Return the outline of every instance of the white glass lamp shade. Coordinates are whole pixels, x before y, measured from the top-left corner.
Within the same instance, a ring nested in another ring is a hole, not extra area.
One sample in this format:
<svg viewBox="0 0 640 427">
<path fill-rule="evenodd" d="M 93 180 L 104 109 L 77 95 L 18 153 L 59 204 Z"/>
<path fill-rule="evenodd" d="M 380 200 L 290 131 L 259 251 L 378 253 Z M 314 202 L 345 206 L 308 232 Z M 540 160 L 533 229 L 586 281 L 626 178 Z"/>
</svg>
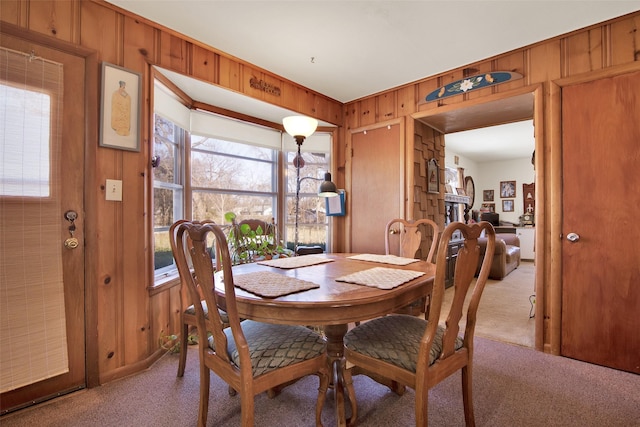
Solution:
<svg viewBox="0 0 640 427">
<path fill-rule="evenodd" d="M 306 138 L 314 133 L 318 126 L 318 121 L 312 118 L 304 116 L 291 116 L 283 118 L 283 124 L 285 129 L 288 134 L 294 137 L 299 136 Z"/>
</svg>

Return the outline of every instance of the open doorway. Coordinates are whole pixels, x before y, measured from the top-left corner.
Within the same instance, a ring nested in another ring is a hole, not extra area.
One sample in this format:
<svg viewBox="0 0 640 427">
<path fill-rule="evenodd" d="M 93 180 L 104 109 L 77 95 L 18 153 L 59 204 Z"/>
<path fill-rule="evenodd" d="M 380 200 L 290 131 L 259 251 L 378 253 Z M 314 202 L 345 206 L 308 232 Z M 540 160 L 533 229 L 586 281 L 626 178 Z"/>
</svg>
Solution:
<svg viewBox="0 0 640 427">
<path fill-rule="evenodd" d="M 477 335 L 528 347 L 535 347 L 535 322 L 533 310 L 535 302 L 535 277 L 533 236 L 535 232 L 535 222 L 530 224 L 524 220 L 529 205 L 532 214 L 534 203 L 529 203 L 527 188 L 535 182 L 534 170 L 531 159 L 535 144 L 533 120 L 527 120 L 518 122 L 445 134 L 445 167 L 449 170 L 456 170 L 467 178 L 473 179 L 475 193 L 469 215 L 470 220 L 477 220 L 485 212 L 490 212 L 499 225 L 495 227 L 498 240 L 496 249 L 500 254 L 494 261 L 494 268 L 485 288 L 478 312 Z M 500 185 L 504 182 L 515 183 L 513 194 L 501 194 Z"/>
<path fill-rule="evenodd" d="M 478 212 L 484 204 L 491 205 L 494 211 L 500 215 L 505 227 L 500 229 L 517 235 L 521 234 L 521 217 L 525 210 L 522 185 L 535 183 L 535 172 L 532 157 L 536 144 L 533 125 L 534 113 L 534 92 L 529 92 L 513 96 L 494 97 L 495 101 L 481 103 L 471 102 L 463 106 L 450 105 L 441 107 L 434 111 L 414 115 L 415 119 L 441 132 L 445 142 L 445 167 L 463 171 L 464 176 L 473 178 L 475 190 L 473 205 L 470 210 Z M 479 307 L 476 335 L 535 348 L 536 265 L 533 244 L 527 240 L 535 235 L 534 229 L 524 231 L 528 235 L 518 240 L 526 240 L 526 256 L 521 257 L 520 265 L 502 278 L 489 280 Z M 493 159 L 490 154 L 488 145 L 494 145 L 502 135 L 518 145 L 511 154 L 499 150 Z M 515 195 L 511 197 L 501 197 L 500 184 L 506 181 L 515 181 Z"/>
</svg>

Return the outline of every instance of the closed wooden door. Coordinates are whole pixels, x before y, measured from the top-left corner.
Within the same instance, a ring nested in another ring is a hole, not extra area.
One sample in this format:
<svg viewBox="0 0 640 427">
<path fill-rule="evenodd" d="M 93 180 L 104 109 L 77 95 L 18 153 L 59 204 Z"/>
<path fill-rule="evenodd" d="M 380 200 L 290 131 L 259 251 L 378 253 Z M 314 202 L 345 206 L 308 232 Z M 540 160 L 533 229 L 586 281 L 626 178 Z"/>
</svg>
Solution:
<svg viewBox="0 0 640 427">
<path fill-rule="evenodd" d="M 351 200 L 351 252 L 385 254 L 384 236 L 386 223 L 391 219 L 400 217 L 403 197 L 401 186 L 401 161 L 402 149 L 400 139 L 400 125 L 394 125 L 356 133 L 352 137 L 352 171 Z"/>
<path fill-rule="evenodd" d="M 2 309 L 2 359 L 0 366 L 2 375 L 1 414 L 84 387 L 86 383 L 85 363 L 84 266 L 84 243 L 83 239 L 84 209 L 83 195 L 84 181 L 85 59 L 2 32 L 0 40 L 2 56 L 0 78 L 3 122 L 0 126 L 4 135 L 0 181 L 0 270 Z"/>
<path fill-rule="evenodd" d="M 562 317 L 561 352 L 564 356 L 640 374 L 640 228 L 638 221 L 638 210 L 640 203 L 640 71 L 565 87 L 562 91 L 563 150 L 562 287 Z"/>
</svg>

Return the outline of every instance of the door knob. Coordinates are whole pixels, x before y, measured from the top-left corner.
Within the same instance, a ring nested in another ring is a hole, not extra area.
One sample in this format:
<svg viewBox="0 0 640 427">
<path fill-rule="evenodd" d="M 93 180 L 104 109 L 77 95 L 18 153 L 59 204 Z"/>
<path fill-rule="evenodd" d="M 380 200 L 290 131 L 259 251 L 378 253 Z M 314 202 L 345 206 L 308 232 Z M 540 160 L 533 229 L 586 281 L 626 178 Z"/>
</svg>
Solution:
<svg viewBox="0 0 640 427">
<path fill-rule="evenodd" d="M 577 233 L 568 233 L 566 237 L 568 241 L 574 243 L 579 241 L 580 237 Z"/>
</svg>

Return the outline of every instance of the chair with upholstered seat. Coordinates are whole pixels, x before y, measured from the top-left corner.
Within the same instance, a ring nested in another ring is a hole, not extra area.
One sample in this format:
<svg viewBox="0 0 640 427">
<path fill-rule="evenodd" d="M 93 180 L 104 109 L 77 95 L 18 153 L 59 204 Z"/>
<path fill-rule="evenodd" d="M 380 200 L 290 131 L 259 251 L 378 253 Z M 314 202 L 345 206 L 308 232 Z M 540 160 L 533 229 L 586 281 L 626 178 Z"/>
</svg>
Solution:
<svg viewBox="0 0 640 427">
<path fill-rule="evenodd" d="M 180 321 L 181 329 L 179 362 L 177 376 L 182 378 L 186 367 L 187 349 L 189 336 L 192 328 L 197 327 L 195 307 L 191 300 L 187 286 L 187 275 L 191 276 L 193 274 L 188 259 L 186 264 L 177 263 L 177 252 L 180 244 L 188 244 L 187 241 L 178 243 L 176 235 L 177 227 L 188 220 L 179 220 L 172 224 L 169 230 L 170 238 L 170 243 L 173 255 L 176 262 L 180 280 Z M 219 310 L 220 315 L 225 327 L 229 326 L 227 314 L 223 310 Z M 208 316 L 208 308 L 204 300 L 202 304 L 205 316 Z M 204 299 L 199 290 L 199 301 Z M 202 221 L 205 223 L 210 221 Z"/>
<path fill-rule="evenodd" d="M 436 270 L 428 319 L 400 314 L 393 314 L 366 322 L 350 330 L 344 337 L 346 362 L 351 367 L 343 372 L 349 396 L 352 400 L 352 412 L 351 425 L 355 424 L 357 413 L 352 375 L 365 374 L 402 395 L 406 386 L 415 389 L 415 410 L 416 426 L 428 426 L 428 390 L 458 370 L 462 370 L 462 391 L 466 426 L 475 425 L 472 401 L 472 391 L 473 343 L 477 309 L 491 266 L 491 260 L 495 245 L 495 233 L 493 227 L 487 222 L 468 225 L 455 221 L 445 228 L 439 244 L 436 262 Z M 453 233 L 460 230 L 465 242 L 458 252 L 453 282 L 454 294 L 444 325 L 438 325 L 445 291 L 447 247 Z M 487 240 L 486 253 L 479 276 L 472 287 L 479 255 L 478 239 L 484 229 Z M 459 337 L 464 301 L 471 288 L 470 300 L 466 313 L 466 323 Z"/>
<path fill-rule="evenodd" d="M 385 253 L 397 255 L 401 257 L 416 258 L 422 259 L 428 262 L 433 262 L 434 255 L 439 241 L 440 228 L 435 222 L 429 219 L 408 220 L 398 218 L 390 220 L 386 225 L 385 230 Z M 425 297 L 397 311 L 403 313 L 412 314 L 416 310 L 422 313 L 426 313 L 428 299 Z M 422 246 L 423 236 L 425 241 L 431 240 L 428 253 L 425 251 L 426 245 Z M 424 235 L 420 230 L 424 230 Z"/>
<path fill-rule="evenodd" d="M 184 235 L 188 234 L 189 240 L 193 246 L 183 245 L 179 247 L 177 260 L 178 264 L 186 265 L 187 256 L 186 251 L 190 251 L 195 275 L 188 277 L 187 286 L 195 303 L 197 326 L 199 337 L 198 347 L 200 366 L 200 397 L 198 419 L 198 426 L 206 426 L 209 401 L 210 374 L 211 370 L 239 393 L 241 401 L 241 418 L 243 427 L 254 425 L 254 396 L 259 393 L 274 389 L 308 375 L 319 375 L 320 381 L 316 406 L 316 424 L 321 426 L 321 412 L 329 382 L 325 340 L 322 336 L 303 326 L 278 325 L 246 320 L 241 322 L 238 314 L 231 259 L 226 238 L 219 225 L 183 222 L 177 226 L 176 237 L 177 242 L 185 241 Z M 214 291 L 215 283 L 221 279 L 224 287 L 224 303 L 230 326 L 225 329 L 218 311 L 210 307 L 220 307 L 220 296 Z M 198 300 L 198 282 L 209 310 L 209 316 L 205 318 L 203 306 Z M 211 240 L 216 248 L 212 251 L 206 246 Z"/>
</svg>

